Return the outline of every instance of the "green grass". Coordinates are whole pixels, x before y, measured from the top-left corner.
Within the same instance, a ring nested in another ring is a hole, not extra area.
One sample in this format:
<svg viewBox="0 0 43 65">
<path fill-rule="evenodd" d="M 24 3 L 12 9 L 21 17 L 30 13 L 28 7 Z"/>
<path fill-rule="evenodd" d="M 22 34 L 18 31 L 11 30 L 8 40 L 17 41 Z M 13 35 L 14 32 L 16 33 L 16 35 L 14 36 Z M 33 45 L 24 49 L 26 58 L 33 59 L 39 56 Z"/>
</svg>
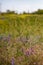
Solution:
<svg viewBox="0 0 43 65">
<path fill-rule="evenodd" d="M 8 15 L 4 14 L 6 15 L 1 16 L 3 15 L 0 15 L 0 65 L 11 65 L 11 61 L 12 57 L 14 57 L 15 63 L 15 65 L 35 65 L 33 64 L 38 65 L 43 65 L 43 15 L 12 15 L 14 14 L 10 15 Z M 29 55 L 25 55 L 29 52 L 31 51 L 26 51 L 30 49 L 30 46 L 32 48 L 34 52 L 33 51 L 34 54 L 29 53 L 31 54 Z"/>
</svg>

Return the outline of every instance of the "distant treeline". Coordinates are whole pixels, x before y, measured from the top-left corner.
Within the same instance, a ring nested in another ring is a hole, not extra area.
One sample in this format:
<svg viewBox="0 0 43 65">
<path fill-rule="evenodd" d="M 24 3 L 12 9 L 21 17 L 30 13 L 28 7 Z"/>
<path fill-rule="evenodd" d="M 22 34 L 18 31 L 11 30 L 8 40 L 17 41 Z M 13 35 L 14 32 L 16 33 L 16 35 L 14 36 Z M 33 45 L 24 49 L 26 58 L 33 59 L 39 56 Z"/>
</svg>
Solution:
<svg viewBox="0 0 43 65">
<path fill-rule="evenodd" d="M 31 12 L 25 12 L 25 11 L 22 13 L 19 14 L 23 14 L 43 14 L 43 9 L 37 9 L 39 10 L 29 13 Z M 1 12 L 1 14 L 18 14 L 16 11 L 12 11 L 8 10 L 5 12 Z"/>
<path fill-rule="evenodd" d="M 30 13 L 30 12 L 25 13 L 27 12 L 23 12 L 23 14 L 43 14 L 43 9 L 38 9 L 38 10 Z"/>
<path fill-rule="evenodd" d="M 39 9 L 36 11 L 31 13 L 34 14 L 43 14 L 43 9 Z"/>
</svg>

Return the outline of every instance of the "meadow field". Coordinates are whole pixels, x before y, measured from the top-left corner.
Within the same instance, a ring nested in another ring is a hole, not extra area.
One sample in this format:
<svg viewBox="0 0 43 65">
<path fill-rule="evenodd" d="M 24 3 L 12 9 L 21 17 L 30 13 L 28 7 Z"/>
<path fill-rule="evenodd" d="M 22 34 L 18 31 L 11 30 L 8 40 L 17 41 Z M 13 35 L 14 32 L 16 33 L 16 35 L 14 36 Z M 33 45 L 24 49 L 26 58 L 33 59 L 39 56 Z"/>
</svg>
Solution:
<svg viewBox="0 0 43 65">
<path fill-rule="evenodd" d="M 29 15 L 22 14 L 24 15 L 20 14 L 22 15 L 16 14 L 17 15 L 13 14 L 6 14 L 8 15 L 4 14 L 6 15 L 0 15 L 0 65 L 43 65 L 43 15 L 34 15 L 36 14 L 32 15 L 34 14 L 31 15 L 27 14 Z"/>
</svg>

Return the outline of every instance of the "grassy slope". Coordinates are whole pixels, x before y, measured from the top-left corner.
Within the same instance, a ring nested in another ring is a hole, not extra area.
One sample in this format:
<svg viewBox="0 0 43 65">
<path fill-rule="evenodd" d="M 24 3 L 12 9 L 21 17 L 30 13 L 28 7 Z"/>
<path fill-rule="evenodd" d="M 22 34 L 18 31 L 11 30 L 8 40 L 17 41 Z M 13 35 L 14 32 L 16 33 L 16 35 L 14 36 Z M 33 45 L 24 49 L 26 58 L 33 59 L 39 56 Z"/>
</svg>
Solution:
<svg viewBox="0 0 43 65">
<path fill-rule="evenodd" d="M 0 64 L 8 65 L 6 64 L 8 63 L 10 65 L 12 57 L 16 58 L 15 59 L 15 64 L 18 65 L 32 65 L 33 64 L 34 65 L 34 63 L 37 63 L 35 65 L 39 65 L 43 65 L 43 64 L 40 63 L 43 63 L 42 60 L 43 62 L 42 56 L 43 58 L 42 53 L 43 55 L 43 15 L 3 15 L 5 16 L 0 16 L 0 42 L 1 40 L 0 45 L 0 53 L 1 51 L 0 56 L 1 56 L 0 61 L 2 61 L 4 62 L 0 62 Z M 27 56 L 26 54 L 28 49 L 30 49 L 30 45 L 31 43 L 31 48 L 33 48 L 34 54 L 31 54 L 30 52 L 30 56 Z M 26 41 L 28 39 L 27 43 L 25 40 L 26 37 Z M 2 39 L 6 38 L 5 39 L 5 40 Z M 22 38 L 22 42 L 21 40 Z M 4 58 L 4 61 L 3 60 Z"/>
</svg>

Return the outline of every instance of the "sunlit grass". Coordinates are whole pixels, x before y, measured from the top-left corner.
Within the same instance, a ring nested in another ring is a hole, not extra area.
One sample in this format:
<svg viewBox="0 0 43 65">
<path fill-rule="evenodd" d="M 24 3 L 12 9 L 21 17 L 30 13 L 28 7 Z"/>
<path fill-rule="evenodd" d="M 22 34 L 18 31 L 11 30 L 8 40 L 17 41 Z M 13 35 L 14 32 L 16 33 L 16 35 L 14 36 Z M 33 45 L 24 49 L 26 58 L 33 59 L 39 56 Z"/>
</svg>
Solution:
<svg viewBox="0 0 43 65">
<path fill-rule="evenodd" d="M 22 14 L 18 15 L 11 14 L 7 15 L 9 14 L 1 16 L 0 17 L 0 57 L 1 55 L 0 62 L 1 60 L 0 65 L 11 65 L 11 63 L 12 57 L 14 59 L 15 65 L 43 65 L 43 15 L 30 15 L 26 14 L 28 15 L 24 14 L 26 15 Z M 4 62 L 3 60 L 4 58 Z"/>
</svg>

